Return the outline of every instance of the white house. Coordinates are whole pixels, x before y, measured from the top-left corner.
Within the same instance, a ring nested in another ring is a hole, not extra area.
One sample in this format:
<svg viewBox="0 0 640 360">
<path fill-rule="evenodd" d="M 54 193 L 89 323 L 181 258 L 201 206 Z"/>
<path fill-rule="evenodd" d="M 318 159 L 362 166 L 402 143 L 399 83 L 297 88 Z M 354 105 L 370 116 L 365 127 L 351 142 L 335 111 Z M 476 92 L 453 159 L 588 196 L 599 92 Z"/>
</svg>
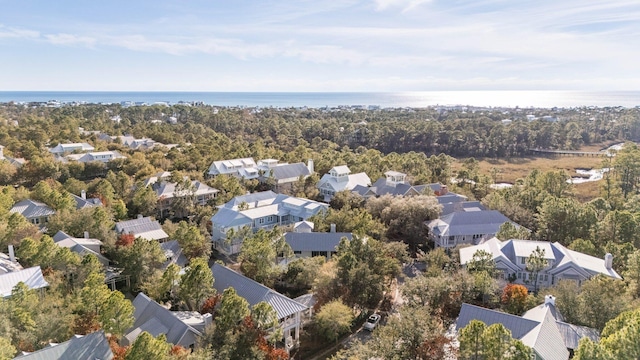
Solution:
<svg viewBox="0 0 640 360">
<path fill-rule="evenodd" d="M 47 205 L 41 202 L 29 199 L 24 199 L 13 206 L 10 210 L 11 213 L 19 213 L 29 220 L 31 223 L 40 227 L 44 227 L 49 220 L 49 217 L 55 214 L 55 210 L 54 210 Z"/>
<path fill-rule="evenodd" d="M 224 266 L 216 263 L 211 269 L 215 280 L 213 286 L 220 295 L 229 287 L 235 289 L 237 295 L 245 299 L 251 307 L 263 301 L 271 305 L 276 312 L 278 317 L 279 325 L 283 332 L 283 338 L 286 350 L 289 351 L 299 345 L 300 331 L 302 328 L 302 320 L 305 314 L 312 312 L 310 308 L 275 291 Z"/>
<path fill-rule="evenodd" d="M 5 156 L 4 151 L 4 146 L 0 145 L 0 161 L 7 161 L 12 165 L 19 168 L 20 167 L 26 163 L 26 160 L 23 158 L 15 158 L 7 156 Z"/>
<path fill-rule="evenodd" d="M 426 224 L 429 230 L 429 237 L 434 243 L 436 247 L 443 247 L 448 248 L 463 244 L 477 244 L 484 240 L 494 237 L 499 231 L 501 226 L 507 222 L 511 222 L 514 226 L 519 227 L 519 225 L 510 221 L 506 216 L 495 210 L 484 210 L 475 207 L 463 209 L 465 211 L 455 211 L 428 222 Z"/>
<path fill-rule="evenodd" d="M 90 152 L 82 154 L 71 154 L 64 157 L 64 159 L 68 160 L 81 162 L 86 163 L 96 161 L 106 163 L 113 160 L 118 159 L 122 159 L 127 158 L 116 151 L 103 151 L 99 152 Z"/>
<path fill-rule="evenodd" d="M 227 233 L 231 230 L 238 231 L 246 226 L 254 232 L 260 229 L 270 229 L 276 226 L 288 225 L 300 221 L 306 220 L 312 216 L 327 210 L 328 206 L 322 203 L 302 198 L 293 197 L 282 194 L 277 194 L 271 191 L 265 191 L 236 197 L 223 205 L 219 206 L 217 212 L 211 217 L 212 229 L 212 240 L 214 248 L 226 254 L 234 254 L 239 252 L 242 240 L 237 238 L 230 243 L 227 240 Z"/>
<path fill-rule="evenodd" d="M 156 337 L 165 333 L 167 342 L 187 348 L 194 348 L 198 338 L 202 335 L 202 331 L 197 329 L 193 322 L 181 312 L 174 312 L 170 311 L 151 299 L 143 293 L 139 293 L 133 301 L 134 310 L 134 323 L 132 327 L 125 332 L 120 342 L 125 346 L 133 344 L 138 336 L 145 331 Z M 211 319 L 211 315 L 207 314 L 208 316 L 201 317 L 203 324 L 202 329 Z"/>
<path fill-rule="evenodd" d="M 109 260 L 101 254 L 101 250 L 102 242 L 97 239 L 89 238 L 89 232 L 84 232 L 84 238 L 75 238 L 60 230 L 53 237 L 54 242 L 59 246 L 68 248 L 72 251 L 82 256 L 90 254 L 96 256 L 101 263 L 106 267 L 109 266 Z"/>
<path fill-rule="evenodd" d="M 312 232 L 309 227 L 313 228 L 313 223 L 305 221 L 294 224 L 294 232 L 288 232 L 284 234 L 285 241 L 291 248 L 295 257 L 299 258 L 308 257 L 322 256 L 329 260 L 337 251 L 336 249 L 342 239 L 352 240 L 352 233 L 340 232 L 335 232 L 335 224 L 331 224 L 331 232 Z"/>
<path fill-rule="evenodd" d="M 167 240 L 169 236 L 162 228 L 159 222 L 149 217 L 144 217 L 140 215 L 135 219 L 118 222 L 115 225 L 115 229 L 118 234 L 130 234 L 137 238 L 139 237 L 148 240 L 156 240 L 161 242 Z"/>
<path fill-rule="evenodd" d="M 345 165 L 337 166 L 331 169 L 328 174 L 323 175 L 317 185 L 317 187 L 324 198 L 324 202 L 330 202 L 333 196 L 338 192 L 346 190 L 350 191 L 358 186 L 371 187 L 371 181 L 368 175 L 364 172 L 355 174 L 351 174 L 350 169 Z"/>
<path fill-rule="evenodd" d="M 573 356 L 574 351 L 577 347 L 580 339 L 587 338 L 597 343 L 600 339 L 598 331 L 588 327 L 575 325 L 565 322 L 561 314 L 555 306 L 555 297 L 547 295 L 544 303 L 529 310 L 521 316 L 514 315 L 463 303 L 460 313 L 456 322 L 456 328 L 458 332 L 473 320 L 482 321 L 487 327 L 497 323 L 501 324 L 511 332 L 513 338 L 521 341 L 533 350 L 534 354 L 531 360 L 566 360 Z"/>
<path fill-rule="evenodd" d="M 370 186 L 357 185 L 352 191 L 366 198 L 380 196 L 388 194 L 394 196 L 411 196 L 423 194 L 430 194 L 430 191 L 425 192 L 425 191 L 429 185 L 411 185 L 406 179 L 407 174 L 395 171 L 387 171 L 385 174 L 385 178 L 380 178 Z"/>
<path fill-rule="evenodd" d="M 191 197 L 194 205 L 205 206 L 210 200 L 214 199 L 220 191 L 197 180 L 184 179 L 190 182 L 190 188 L 186 189 L 179 189 L 178 183 L 169 181 L 172 173 L 164 172 L 151 177 L 144 182 L 145 186 L 152 186 L 152 188 L 158 196 L 158 202 L 157 206 L 160 218 L 164 218 L 169 216 L 169 211 L 176 198 L 180 198 Z M 189 214 L 178 214 L 184 216 Z"/>
<path fill-rule="evenodd" d="M 238 158 L 238 159 L 214 161 L 210 166 L 207 174 L 210 178 L 219 175 L 228 175 L 248 179 L 253 179 L 259 177 L 257 166 L 253 158 Z"/>
<path fill-rule="evenodd" d="M 66 153 L 75 152 L 90 152 L 96 149 L 88 143 L 69 143 L 63 144 L 61 143 L 54 147 L 49 149 L 49 153 L 50 152 L 57 155 L 61 155 Z"/>
<path fill-rule="evenodd" d="M 547 267 L 538 273 L 537 286 L 542 287 L 555 285 L 561 280 L 575 280 L 579 285 L 595 275 L 600 274 L 621 280 L 621 276 L 612 268 L 613 255 L 607 254 L 602 258 L 598 258 L 569 249 L 557 242 L 553 243 L 543 241 L 521 240 L 516 239 L 501 241 L 494 237 L 478 245 L 461 248 L 459 252 L 461 265 L 466 265 L 478 250 L 483 250 L 491 254 L 496 266 L 499 277 L 506 279 L 513 278 L 515 283 L 523 284 L 529 287 L 534 287 L 536 280 L 526 268 L 526 262 L 533 251 L 540 247 L 544 252 L 544 257 L 548 263 Z"/>
</svg>

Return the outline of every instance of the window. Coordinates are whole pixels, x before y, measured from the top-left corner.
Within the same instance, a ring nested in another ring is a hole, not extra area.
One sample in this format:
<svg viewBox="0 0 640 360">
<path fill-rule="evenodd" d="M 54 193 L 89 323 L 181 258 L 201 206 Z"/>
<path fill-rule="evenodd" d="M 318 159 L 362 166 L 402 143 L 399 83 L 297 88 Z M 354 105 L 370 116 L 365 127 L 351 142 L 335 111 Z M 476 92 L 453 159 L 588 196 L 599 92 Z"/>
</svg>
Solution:
<svg viewBox="0 0 640 360">
<path fill-rule="evenodd" d="M 296 255 L 300 255 L 301 253 L 301 251 L 294 251 L 295 256 Z"/>
<path fill-rule="evenodd" d="M 521 264 L 526 264 L 526 258 L 525 257 L 521 257 Z"/>
<path fill-rule="evenodd" d="M 259 224 L 264 224 L 264 218 L 260 218 L 259 220 Z"/>
<path fill-rule="evenodd" d="M 327 257 L 327 252 L 325 251 L 312 251 L 312 257 L 319 256 Z"/>
<path fill-rule="evenodd" d="M 520 279 L 522 278 L 522 273 L 520 272 L 517 273 L 517 278 Z"/>
<path fill-rule="evenodd" d="M 31 220 L 32 223 L 38 225 L 40 223 L 39 218 L 35 218 Z"/>
</svg>

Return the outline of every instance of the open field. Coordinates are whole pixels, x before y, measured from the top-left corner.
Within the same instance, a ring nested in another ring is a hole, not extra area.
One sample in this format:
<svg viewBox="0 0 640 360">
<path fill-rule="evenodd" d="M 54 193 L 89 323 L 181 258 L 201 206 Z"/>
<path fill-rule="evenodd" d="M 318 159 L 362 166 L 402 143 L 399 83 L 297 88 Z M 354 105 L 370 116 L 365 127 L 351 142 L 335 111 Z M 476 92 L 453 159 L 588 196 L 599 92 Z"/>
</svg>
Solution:
<svg viewBox="0 0 640 360">
<path fill-rule="evenodd" d="M 551 170 L 565 170 L 569 176 L 578 176 L 575 169 L 584 169 L 601 168 L 603 157 L 571 156 L 555 156 L 553 157 L 532 157 L 504 159 L 478 159 L 479 165 L 480 173 L 490 176 L 492 167 L 501 170 L 497 177 L 497 182 L 505 182 L 512 183 L 519 178 L 525 178 L 533 169 L 537 169 L 543 172 Z M 459 161 L 453 168 L 457 169 L 462 165 Z"/>
<path fill-rule="evenodd" d="M 492 168 L 497 168 L 499 172 L 496 177 L 497 182 L 514 183 L 517 179 L 526 177 L 533 169 L 537 169 L 543 172 L 553 170 L 564 170 L 571 177 L 579 176 L 576 172 L 577 169 L 586 169 L 601 168 L 604 157 L 584 156 L 560 156 L 538 157 L 531 156 L 520 158 L 498 159 L 484 158 L 486 159 L 478 159 L 480 173 L 492 177 Z M 573 185 L 577 200 L 584 201 L 588 201 L 598 196 L 602 181 L 596 181 Z M 597 151 L 601 149 L 602 145 L 595 145 L 583 148 L 582 151 Z M 462 167 L 464 159 L 460 159 L 453 164 L 454 172 Z"/>
</svg>

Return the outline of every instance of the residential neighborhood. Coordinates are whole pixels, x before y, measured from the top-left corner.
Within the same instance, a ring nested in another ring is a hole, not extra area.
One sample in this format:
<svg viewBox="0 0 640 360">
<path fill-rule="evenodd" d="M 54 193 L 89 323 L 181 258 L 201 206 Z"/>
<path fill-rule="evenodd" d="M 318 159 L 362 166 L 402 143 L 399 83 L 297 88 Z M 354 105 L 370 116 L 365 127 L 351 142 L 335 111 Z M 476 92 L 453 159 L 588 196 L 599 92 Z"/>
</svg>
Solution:
<svg viewBox="0 0 640 360">
<path fill-rule="evenodd" d="M 598 184 L 599 193 L 586 196 L 563 170 L 550 169 L 522 172 L 505 187 L 493 187 L 504 174 L 489 165 L 499 162 L 412 151 L 386 153 L 349 142 L 365 143 L 376 121 L 350 120 L 355 114 L 381 115 L 382 109 L 311 112 L 309 116 L 338 116 L 346 134 L 331 141 L 316 135 L 303 142 L 293 137 L 277 138 L 226 128 L 219 120 L 223 115 L 240 123 L 258 117 L 268 124 L 272 116 L 291 115 L 280 109 L 210 108 L 180 105 L 172 111 L 175 122 L 155 121 L 166 117 L 154 107 L 90 105 L 80 109 L 99 121 L 66 127 L 59 137 L 54 130 L 42 133 L 43 141 L 27 140 L 29 119 L 39 107 L 0 104 L 0 116 L 18 117 L 19 125 L 0 125 L 1 150 L 25 160 L 19 163 L 0 151 L 0 295 L 0 315 L 9 326 L 0 326 L 0 349 L 9 349 L 9 358 L 54 359 L 76 358 L 127 359 L 157 358 L 168 359 L 493 359 L 494 348 L 510 359 L 585 359 L 585 349 L 620 354 L 610 339 L 620 339 L 640 318 L 635 304 L 640 297 L 637 186 L 617 177 Z M 597 158 L 621 168 L 636 160 L 637 147 L 630 142 L 613 157 Z M 496 130 L 512 126 L 562 126 L 566 123 L 519 119 L 512 109 L 513 125 L 496 120 Z M 309 122 L 309 130 L 341 132 L 340 127 L 317 129 Z M 190 113 L 206 112 L 208 121 L 198 120 Z M 49 129 L 61 129 L 60 125 L 43 117 Z M 388 114 L 407 116 L 414 113 L 396 109 Z M 46 107 L 47 114 L 57 114 L 63 107 Z M 105 117 L 89 113 L 96 106 Z M 449 110 L 462 117 L 464 110 Z"/>
</svg>

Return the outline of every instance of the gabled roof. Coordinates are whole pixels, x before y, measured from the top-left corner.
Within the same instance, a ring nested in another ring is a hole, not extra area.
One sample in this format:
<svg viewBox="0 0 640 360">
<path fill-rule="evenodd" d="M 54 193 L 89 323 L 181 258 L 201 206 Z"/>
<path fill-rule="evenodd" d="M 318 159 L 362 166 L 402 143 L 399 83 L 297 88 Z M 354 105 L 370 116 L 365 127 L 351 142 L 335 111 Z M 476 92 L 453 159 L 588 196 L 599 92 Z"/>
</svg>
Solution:
<svg viewBox="0 0 640 360">
<path fill-rule="evenodd" d="M 306 177 L 312 174 L 309 169 L 304 163 L 300 162 L 301 163 L 287 164 L 281 165 L 271 168 L 271 176 L 276 180 L 280 180 L 292 178 Z"/>
<path fill-rule="evenodd" d="M 215 263 L 211 269 L 215 280 L 213 284 L 218 293 L 222 293 L 227 288 L 232 287 L 240 297 L 244 298 L 248 302 L 251 307 L 262 301 L 269 303 L 278 314 L 278 319 L 282 319 L 298 312 L 302 312 L 308 309 L 305 305 L 299 303 L 261 284 L 238 273 L 222 265 Z"/>
<path fill-rule="evenodd" d="M 518 259 L 523 257 L 528 258 L 533 250 L 537 247 L 545 250 L 545 258 L 551 262 L 551 267 L 546 271 L 550 274 L 556 275 L 568 269 L 573 269 L 584 276 L 589 277 L 597 274 L 601 274 L 618 279 L 623 279 L 614 269 L 605 267 L 605 260 L 581 253 L 568 249 L 559 243 L 551 243 L 543 241 L 525 240 L 513 239 L 505 241 L 501 241 L 496 238 L 492 238 L 478 245 L 462 248 L 460 250 L 460 262 L 464 265 L 470 260 L 475 252 L 479 250 L 484 250 L 490 252 L 493 256 L 494 260 L 500 257 L 505 258 L 515 264 L 518 263 Z"/>
<path fill-rule="evenodd" d="M 208 174 L 212 175 L 225 174 L 233 174 L 238 173 L 238 170 L 245 168 L 254 168 L 257 166 L 253 158 L 240 158 L 236 159 L 226 160 L 213 161 L 209 168 Z"/>
<path fill-rule="evenodd" d="M 213 224 L 221 227 L 244 226 L 253 220 L 273 215 L 279 216 L 292 215 L 306 219 L 328 207 L 327 204 L 320 203 L 309 199 L 294 197 L 282 194 L 277 194 L 271 191 L 266 191 L 236 197 L 218 208 L 218 211 L 212 216 L 211 220 Z M 246 205 L 246 210 L 239 210 L 240 203 Z"/>
<path fill-rule="evenodd" d="M 58 344 L 46 347 L 40 350 L 27 354 L 16 357 L 15 359 L 28 360 L 63 360 L 72 359 L 95 360 L 109 360 L 114 357 L 106 337 L 103 331 L 101 330 L 85 335 L 76 335 L 68 341 Z"/>
<path fill-rule="evenodd" d="M 459 212 L 455 212 L 442 216 L 438 219 L 432 220 L 427 224 L 431 232 L 438 236 L 455 236 L 481 234 L 496 234 L 504 222 L 511 222 L 508 218 L 498 211 L 494 210 L 482 210 L 484 211 Z"/>
<path fill-rule="evenodd" d="M 184 322 L 174 314 L 151 299 L 143 293 L 139 293 L 134 300 L 133 303 L 135 309 L 134 315 L 135 320 L 133 326 L 125 332 L 122 341 L 124 345 L 131 345 L 141 333 L 145 331 L 156 337 L 161 334 L 165 334 L 167 338 L 167 342 L 185 347 L 188 347 L 194 343 L 196 337 L 202 335 L 199 331 Z"/>
<path fill-rule="evenodd" d="M 486 208 L 481 202 L 477 201 L 462 201 L 460 202 L 455 202 L 443 203 L 439 202 L 442 206 L 441 216 L 442 216 L 458 211 L 477 211 L 486 210 Z"/>
<path fill-rule="evenodd" d="M 23 270 L 23 268 L 21 264 L 20 264 L 16 261 L 11 261 L 11 258 L 7 255 L 1 252 L 0 253 L 0 274 L 22 270 Z"/>
<path fill-rule="evenodd" d="M 167 241 L 160 244 L 161 249 L 163 250 L 168 260 L 163 264 L 163 267 L 166 268 L 172 263 L 176 264 L 182 268 L 188 264 L 188 260 L 184 254 L 177 240 L 170 240 L 172 241 Z"/>
<path fill-rule="evenodd" d="M 317 187 L 319 188 L 328 186 L 330 188 L 334 191 L 352 190 L 359 185 L 368 187 L 371 185 L 371 181 L 366 173 L 362 172 L 362 173 L 353 174 L 349 174 L 346 181 L 340 181 L 336 178 L 328 174 L 324 174 L 319 182 L 318 181 Z"/>
<path fill-rule="evenodd" d="M 149 240 L 161 240 L 169 237 L 162 228 L 159 222 L 148 217 L 139 218 L 115 223 L 115 228 L 118 233 L 133 234 L 134 236 Z"/>
<path fill-rule="evenodd" d="M 247 208 L 255 207 L 265 203 L 267 201 L 272 201 L 276 199 L 278 195 L 272 191 L 264 191 L 237 196 L 230 200 L 226 203 L 221 206 L 227 208 L 235 208 L 239 205 L 244 203 L 249 207 Z"/>
<path fill-rule="evenodd" d="M 92 207 L 101 206 L 103 205 L 100 199 L 98 198 L 92 198 L 84 199 L 81 197 L 74 194 L 71 194 L 76 203 L 76 209 L 90 208 Z"/>
<path fill-rule="evenodd" d="M 78 151 L 92 151 L 96 149 L 88 143 L 69 143 L 63 144 L 61 143 L 54 147 L 49 149 L 49 152 L 56 154 L 67 152 Z"/>
<path fill-rule="evenodd" d="M 488 326 L 498 323 L 502 324 L 506 328 L 511 331 L 512 337 L 520 340 L 526 345 L 530 347 L 545 360 L 565 360 L 569 358 L 569 354 L 559 331 L 555 324 L 555 320 L 550 313 L 546 313 L 545 317 L 540 321 L 528 319 L 494 310 L 483 308 L 473 305 L 463 303 L 458 319 L 455 327 L 459 330 L 466 326 L 472 320 L 478 320 L 483 322 Z"/>
<path fill-rule="evenodd" d="M 29 268 L 4 274 L 0 274 L 0 297 L 10 297 L 13 289 L 20 281 L 24 283 L 31 289 L 38 289 L 49 286 L 49 284 L 44 278 L 40 266 L 36 266 Z"/>
<path fill-rule="evenodd" d="M 60 230 L 53 237 L 54 242 L 59 246 L 68 248 L 74 252 L 84 256 L 90 254 L 95 256 L 104 264 L 109 264 L 110 260 L 97 251 L 102 244 L 101 240 L 89 238 L 76 238 L 71 236 Z"/>
<path fill-rule="evenodd" d="M 11 213 L 19 213 L 28 219 L 49 216 L 55 214 L 55 211 L 45 204 L 41 202 L 29 199 L 24 199 L 13 206 L 10 210 Z"/>
<path fill-rule="evenodd" d="M 324 232 L 311 232 L 301 233 L 293 232 L 286 232 L 284 236 L 286 243 L 290 246 L 293 251 L 319 251 L 334 252 L 339 244 L 341 239 L 345 236 L 348 240 L 352 239 L 352 233 Z"/>
</svg>

